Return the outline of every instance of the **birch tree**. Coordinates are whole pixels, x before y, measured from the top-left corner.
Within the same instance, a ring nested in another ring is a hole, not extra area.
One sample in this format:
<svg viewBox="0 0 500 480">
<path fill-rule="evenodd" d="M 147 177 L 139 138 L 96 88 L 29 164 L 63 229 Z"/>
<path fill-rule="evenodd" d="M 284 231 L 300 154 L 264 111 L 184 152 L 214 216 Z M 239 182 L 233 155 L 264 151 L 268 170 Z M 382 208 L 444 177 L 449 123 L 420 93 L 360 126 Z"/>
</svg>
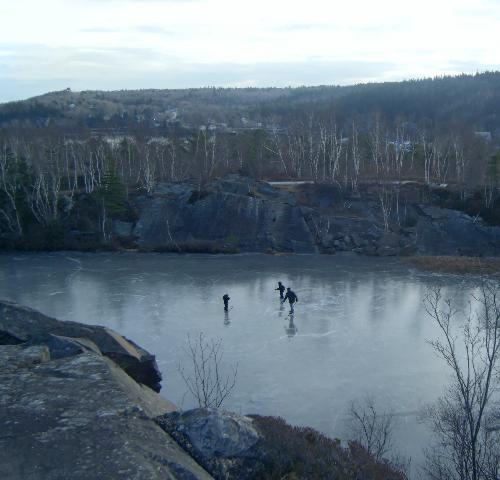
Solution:
<svg viewBox="0 0 500 480">
<path fill-rule="evenodd" d="M 20 195 L 23 187 L 22 182 L 19 159 L 5 143 L 0 154 L 0 191 L 6 200 L 0 206 L 0 217 L 4 219 L 6 225 L 8 230 L 20 236 L 23 234 L 22 219 L 22 215 L 20 209 Z"/>
</svg>

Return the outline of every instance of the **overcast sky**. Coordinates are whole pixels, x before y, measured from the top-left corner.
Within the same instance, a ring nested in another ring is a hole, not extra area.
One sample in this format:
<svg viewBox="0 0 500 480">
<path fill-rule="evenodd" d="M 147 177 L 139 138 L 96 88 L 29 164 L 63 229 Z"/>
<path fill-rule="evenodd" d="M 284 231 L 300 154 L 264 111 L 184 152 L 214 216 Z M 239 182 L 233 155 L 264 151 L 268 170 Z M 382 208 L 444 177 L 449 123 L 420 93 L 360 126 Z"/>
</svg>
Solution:
<svg viewBox="0 0 500 480">
<path fill-rule="evenodd" d="M 0 102 L 18 99 L 68 87 L 74 90 L 93 89 L 176 88 L 210 86 L 287 86 L 329 84 L 349 84 L 370 81 L 381 81 L 500 69 L 500 0 L 282 0 L 0 0 Z"/>
</svg>

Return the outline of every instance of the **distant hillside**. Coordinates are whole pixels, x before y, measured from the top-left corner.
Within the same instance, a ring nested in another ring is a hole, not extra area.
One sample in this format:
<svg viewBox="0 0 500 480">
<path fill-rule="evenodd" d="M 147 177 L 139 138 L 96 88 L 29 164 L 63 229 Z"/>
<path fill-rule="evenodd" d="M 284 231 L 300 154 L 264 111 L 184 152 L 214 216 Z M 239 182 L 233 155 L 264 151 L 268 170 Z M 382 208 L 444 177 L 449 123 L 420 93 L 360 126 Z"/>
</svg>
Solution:
<svg viewBox="0 0 500 480">
<path fill-rule="evenodd" d="M 8 245 L 22 246 L 25 239 L 38 238 L 38 245 L 73 246 L 72 231 L 83 235 L 85 248 L 93 241 L 107 245 L 116 222 L 136 223 L 141 206 L 134 201 L 138 194 L 150 199 L 158 188 L 170 203 L 180 181 L 187 181 L 193 189 L 181 199 L 189 218 L 206 218 L 219 221 L 219 195 L 210 197 L 206 186 L 230 173 L 263 180 L 307 180 L 320 188 L 317 201 L 306 208 L 317 208 L 320 215 L 309 218 L 309 244 L 323 237 L 328 248 L 344 248 L 339 241 L 348 234 L 329 235 L 335 220 L 329 217 L 330 205 L 340 206 L 340 218 L 372 218 L 358 239 L 370 234 L 374 216 L 380 215 L 384 233 L 400 234 L 403 228 L 420 240 L 423 230 L 415 225 L 421 216 L 441 222 L 441 214 L 420 212 L 424 191 L 432 191 L 443 200 L 432 203 L 470 214 L 472 221 L 458 213 L 449 234 L 433 233 L 421 239 L 457 237 L 460 224 L 474 237 L 476 221 L 499 225 L 500 199 L 500 72 L 422 80 L 337 87 L 156 90 L 107 92 L 66 90 L 0 106 L 0 238 L 5 237 Z M 229 191 L 243 195 L 245 202 L 236 205 L 226 216 L 240 218 L 244 209 L 253 219 L 261 209 L 252 210 L 263 193 L 233 186 Z M 152 218 L 161 220 L 162 239 L 171 237 L 179 211 L 175 203 L 169 217 L 157 216 L 159 211 L 152 210 Z M 351 207 L 364 189 L 371 192 L 370 209 L 357 214 Z M 252 231 L 269 232 L 281 225 L 277 216 L 269 214 L 270 225 Z M 215 210 L 189 217 L 198 207 L 209 205 L 212 200 Z M 235 231 L 226 231 L 218 241 L 245 237 Z M 413 197 L 405 198 L 401 193 L 407 184 L 416 186 Z M 307 190 L 297 199 L 308 205 Z M 281 217 L 287 226 L 296 213 Z M 172 192 L 161 190 L 166 183 L 174 185 Z M 330 191 L 343 193 L 327 200 Z M 184 240 L 189 243 L 193 233 L 187 231 Z M 275 243 L 263 243 L 263 249 L 275 247 Z M 418 205 L 412 217 L 410 204 Z M 67 244 L 56 243 L 69 235 Z M 178 251 L 180 238 L 176 237 L 174 246 Z M 473 255 L 483 250 L 471 246 Z M 160 232 L 154 224 L 151 231 Z"/>
<path fill-rule="evenodd" d="M 330 86 L 291 88 L 249 88 L 237 89 L 209 88 L 174 90 L 87 91 L 77 92 L 67 90 L 49 93 L 23 101 L 0 104 L 0 128 L 31 127 L 43 128 L 53 126 L 71 130 L 88 129 L 154 130 L 173 127 L 198 128 L 203 125 L 228 131 L 246 129 L 283 129 L 309 118 L 312 113 L 315 118 L 334 119 L 341 125 L 355 118 L 367 120 L 378 113 L 388 125 L 402 120 L 427 129 L 447 130 L 465 128 L 470 130 L 491 132 L 493 138 L 500 139 L 500 72 L 488 72 L 481 74 L 397 82 L 365 84 L 344 87 Z"/>
</svg>

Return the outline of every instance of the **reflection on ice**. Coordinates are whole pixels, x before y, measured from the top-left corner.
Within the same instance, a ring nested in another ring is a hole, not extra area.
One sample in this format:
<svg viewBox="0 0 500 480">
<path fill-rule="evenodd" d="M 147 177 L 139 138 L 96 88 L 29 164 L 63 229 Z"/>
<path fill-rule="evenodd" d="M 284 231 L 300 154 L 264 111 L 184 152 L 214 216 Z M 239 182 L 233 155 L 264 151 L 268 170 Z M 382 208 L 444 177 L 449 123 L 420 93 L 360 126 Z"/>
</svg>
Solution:
<svg viewBox="0 0 500 480">
<path fill-rule="evenodd" d="M 291 338 L 295 336 L 298 330 L 295 324 L 294 323 L 294 313 L 290 313 L 288 316 L 288 320 L 289 322 L 287 327 L 285 327 L 285 331 L 286 331 L 288 337 Z"/>
<path fill-rule="evenodd" d="M 284 302 L 282 301 L 280 301 L 279 313 L 279 317 L 282 317 L 283 315 L 284 309 L 285 311 Z"/>
</svg>

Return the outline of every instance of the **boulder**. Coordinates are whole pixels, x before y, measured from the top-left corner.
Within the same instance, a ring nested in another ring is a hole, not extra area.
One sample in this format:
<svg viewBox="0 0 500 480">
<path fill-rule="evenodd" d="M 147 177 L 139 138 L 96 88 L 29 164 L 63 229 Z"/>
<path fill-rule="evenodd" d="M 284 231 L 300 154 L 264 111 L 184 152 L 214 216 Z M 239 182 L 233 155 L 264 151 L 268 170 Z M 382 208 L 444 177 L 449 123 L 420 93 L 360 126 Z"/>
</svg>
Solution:
<svg viewBox="0 0 500 480">
<path fill-rule="evenodd" d="M 161 376 L 154 356 L 134 343 L 110 329 L 100 326 L 87 325 L 74 322 L 62 321 L 51 318 L 29 308 L 5 301 L 0 301 L 0 341 L 4 344 L 17 344 L 27 342 L 34 344 L 38 343 L 45 344 L 48 335 L 90 340 L 102 354 L 113 360 L 127 373 L 138 382 L 148 386 L 158 392 L 161 388 Z M 57 339 L 52 337 L 53 348 L 60 348 L 55 346 Z M 78 348 L 84 348 L 81 344 Z"/>
<path fill-rule="evenodd" d="M 269 460 L 262 443 L 263 439 L 254 426 L 251 418 L 215 409 L 203 409 L 199 408 L 183 412 L 172 412 L 156 418 L 157 423 L 167 432 L 199 463 L 217 479 L 250 479 L 261 478 Z"/>
</svg>

